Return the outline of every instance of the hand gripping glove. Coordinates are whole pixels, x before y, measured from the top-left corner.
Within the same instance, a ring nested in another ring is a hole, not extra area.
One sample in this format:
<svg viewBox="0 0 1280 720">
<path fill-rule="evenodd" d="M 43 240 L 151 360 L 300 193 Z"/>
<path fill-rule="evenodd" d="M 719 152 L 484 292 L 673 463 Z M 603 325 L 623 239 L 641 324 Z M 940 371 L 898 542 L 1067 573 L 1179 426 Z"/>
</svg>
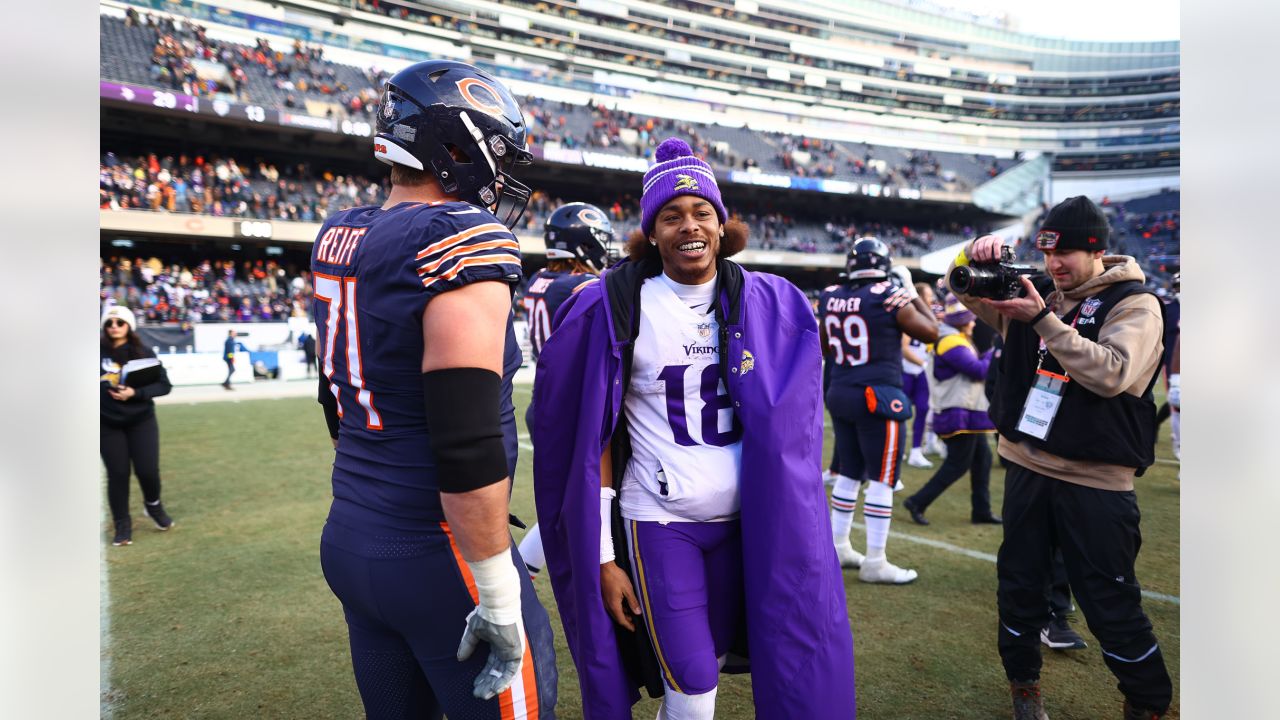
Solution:
<svg viewBox="0 0 1280 720">
<path fill-rule="evenodd" d="M 484 641 L 490 645 L 489 656 L 482 670 L 475 680 L 473 694 L 480 699 L 487 700 L 506 690 L 519 676 L 525 651 L 525 636 L 522 618 L 520 578 L 509 552 L 504 552 L 482 561 L 468 563 L 478 589 L 479 605 L 467 616 L 465 629 L 456 656 L 460 662 L 469 659 L 479 644 Z"/>
</svg>

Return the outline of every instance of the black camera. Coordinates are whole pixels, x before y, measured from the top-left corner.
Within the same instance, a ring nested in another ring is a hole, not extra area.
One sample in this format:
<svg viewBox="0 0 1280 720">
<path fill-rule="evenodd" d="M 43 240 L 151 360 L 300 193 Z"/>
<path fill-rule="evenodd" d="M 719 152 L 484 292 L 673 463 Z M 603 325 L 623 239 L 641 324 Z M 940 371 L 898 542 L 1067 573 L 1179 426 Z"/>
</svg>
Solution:
<svg viewBox="0 0 1280 720">
<path fill-rule="evenodd" d="M 1034 266 L 1014 264 L 1012 247 L 1002 246 L 999 260 L 956 267 L 950 272 L 948 280 L 952 290 L 958 294 L 1001 300 L 1005 300 L 1026 295 L 1019 277 L 1035 273 Z"/>
</svg>

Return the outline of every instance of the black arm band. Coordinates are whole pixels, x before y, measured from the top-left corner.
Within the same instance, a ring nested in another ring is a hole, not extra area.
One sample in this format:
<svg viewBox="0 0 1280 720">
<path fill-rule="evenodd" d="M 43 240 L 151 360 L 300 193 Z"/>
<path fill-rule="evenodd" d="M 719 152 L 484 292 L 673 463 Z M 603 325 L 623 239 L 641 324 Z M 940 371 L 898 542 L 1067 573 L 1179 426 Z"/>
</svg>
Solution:
<svg viewBox="0 0 1280 720">
<path fill-rule="evenodd" d="M 1051 311 L 1051 310 L 1047 305 L 1030 321 L 1029 325 L 1034 328 L 1034 327 L 1038 322 L 1046 317 Z"/>
<path fill-rule="evenodd" d="M 423 373 L 422 378 L 425 411 L 431 446 L 436 458 L 439 488 L 442 493 L 461 493 L 485 487 L 505 480 L 508 476 L 507 460 L 500 420 L 501 378 L 495 372 L 478 368 L 450 368 Z"/>
<path fill-rule="evenodd" d="M 339 434 L 339 426 L 340 420 L 338 412 L 338 402 L 328 386 L 325 378 L 322 375 L 319 379 L 319 385 L 317 399 L 322 406 L 330 436 L 336 439 Z"/>
</svg>

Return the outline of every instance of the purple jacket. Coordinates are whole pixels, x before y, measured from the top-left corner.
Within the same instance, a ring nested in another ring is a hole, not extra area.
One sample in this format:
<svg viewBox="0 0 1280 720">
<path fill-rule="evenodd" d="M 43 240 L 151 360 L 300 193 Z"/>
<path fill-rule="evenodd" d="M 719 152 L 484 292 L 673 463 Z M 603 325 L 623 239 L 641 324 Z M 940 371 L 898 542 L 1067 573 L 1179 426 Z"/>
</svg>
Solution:
<svg viewBox="0 0 1280 720">
<path fill-rule="evenodd" d="M 984 390 L 984 383 L 994 352 L 989 350 L 981 356 L 977 355 L 971 340 L 958 333 L 948 333 L 935 347 L 931 383 L 930 409 L 933 413 L 934 432 L 945 438 L 962 433 L 995 432 L 995 427 L 987 411 L 988 405 Z M 941 399 L 940 395 L 950 400 Z"/>
<path fill-rule="evenodd" d="M 821 358 L 816 325 L 809 302 L 792 284 L 776 276 L 746 271 L 726 259 L 720 261 L 721 365 L 743 431 L 741 506 L 747 630 L 757 719 L 845 719 L 855 717 L 853 647 L 841 572 L 831 544 L 825 496 L 820 479 L 822 458 Z M 656 273 L 655 263 L 623 262 L 577 293 L 558 313 L 557 326 L 540 355 L 535 386 L 533 428 L 535 497 L 549 571 L 567 641 L 577 667 L 586 720 L 629 720 L 641 680 L 625 670 L 623 656 L 630 650 L 604 609 L 599 584 L 599 459 L 623 412 L 624 376 L 640 282 Z"/>
</svg>

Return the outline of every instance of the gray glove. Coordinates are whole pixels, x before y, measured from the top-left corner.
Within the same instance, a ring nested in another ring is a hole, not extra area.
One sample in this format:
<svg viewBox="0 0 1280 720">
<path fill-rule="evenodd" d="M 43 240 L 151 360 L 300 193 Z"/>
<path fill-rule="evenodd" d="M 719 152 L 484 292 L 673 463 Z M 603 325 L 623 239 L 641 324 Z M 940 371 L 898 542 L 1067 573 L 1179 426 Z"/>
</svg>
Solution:
<svg viewBox="0 0 1280 720">
<path fill-rule="evenodd" d="M 484 667 L 475 680 L 473 693 L 478 699 L 487 700 L 506 690 L 520 673 L 524 652 L 524 635 L 521 618 L 512 624 L 499 625 L 481 617 L 478 607 L 467 616 L 467 624 L 456 656 L 459 662 L 469 659 L 480 642 L 487 642 L 490 646 L 490 652 Z"/>
</svg>

